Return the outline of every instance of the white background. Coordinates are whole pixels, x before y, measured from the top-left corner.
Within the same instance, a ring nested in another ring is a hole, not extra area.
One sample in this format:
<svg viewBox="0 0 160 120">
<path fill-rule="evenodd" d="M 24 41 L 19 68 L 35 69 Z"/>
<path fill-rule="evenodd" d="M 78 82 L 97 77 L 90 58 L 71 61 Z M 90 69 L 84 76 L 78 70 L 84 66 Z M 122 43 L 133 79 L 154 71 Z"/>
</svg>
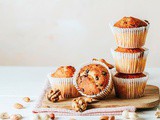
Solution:
<svg viewBox="0 0 160 120">
<path fill-rule="evenodd" d="M 55 66 L 67 64 L 73 65 L 77 65 L 81 63 L 94 57 L 103 58 L 107 59 L 109 62 L 114 63 L 110 53 L 110 48 L 116 46 L 113 36 L 109 27 L 108 26 L 109 21 L 116 19 L 118 20 L 124 16 L 134 16 L 143 19 L 147 19 L 151 24 L 147 38 L 146 47 L 150 48 L 150 52 L 147 63 L 147 67 L 160 67 L 160 61 L 159 63 L 160 55 L 160 10 L 159 8 L 160 2 L 159 0 L 91 0 L 0 0 L 0 65 L 4 65 L 37 66 Z"/>
</svg>

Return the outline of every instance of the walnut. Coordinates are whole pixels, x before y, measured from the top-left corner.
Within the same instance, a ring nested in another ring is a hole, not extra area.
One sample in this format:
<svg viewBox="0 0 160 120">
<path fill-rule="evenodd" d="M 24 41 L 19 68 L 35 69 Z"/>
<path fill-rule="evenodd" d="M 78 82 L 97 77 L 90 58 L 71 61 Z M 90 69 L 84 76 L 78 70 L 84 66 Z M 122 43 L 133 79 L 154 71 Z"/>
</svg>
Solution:
<svg viewBox="0 0 160 120">
<path fill-rule="evenodd" d="M 87 102 L 85 101 L 86 100 L 80 97 L 78 98 L 76 98 L 72 100 L 72 108 L 77 112 L 82 112 L 86 110 L 87 106 Z"/>
<path fill-rule="evenodd" d="M 22 104 L 16 103 L 14 104 L 14 108 L 19 109 L 20 109 L 24 108 Z"/>
<path fill-rule="evenodd" d="M 9 119 L 9 116 L 7 112 L 2 112 L 4 113 L 0 113 L 0 119 Z"/>
<path fill-rule="evenodd" d="M 26 102 L 30 102 L 30 98 L 29 97 L 25 97 L 22 99 Z"/>
<path fill-rule="evenodd" d="M 100 120 L 115 120 L 115 116 L 102 116 L 101 115 Z"/>
<path fill-rule="evenodd" d="M 155 114 L 156 118 L 160 118 L 160 109 L 157 108 L 157 110 Z"/>
<path fill-rule="evenodd" d="M 23 117 L 19 114 L 14 114 L 10 116 L 10 119 L 13 120 L 21 120 L 22 118 Z"/>
<path fill-rule="evenodd" d="M 61 94 L 60 90 L 55 90 L 57 91 L 50 90 L 47 95 L 47 99 L 52 102 L 57 102 L 59 99 L 61 95 Z"/>
</svg>

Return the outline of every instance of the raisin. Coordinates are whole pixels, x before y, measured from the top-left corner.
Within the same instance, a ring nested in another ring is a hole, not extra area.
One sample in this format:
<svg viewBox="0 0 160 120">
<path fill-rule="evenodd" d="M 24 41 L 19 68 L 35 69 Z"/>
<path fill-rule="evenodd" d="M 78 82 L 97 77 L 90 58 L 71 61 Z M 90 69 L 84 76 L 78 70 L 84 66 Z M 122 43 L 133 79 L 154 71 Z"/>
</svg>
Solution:
<svg viewBox="0 0 160 120">
<path fill-rule="evenodd" d="M 95 80 L 99 80 L 99 77 L 98 76 L 94 77 L 97 79 Z"/>
<path fill-rule="evenodd" d="M 103 84 L 100 84 L 100 86 L 103 86 Z"/>
<path fill-rule="evenodd" d="M 84 92 L 84 90 L 85 89 L 81 88 L 81 91 Z"/>
<path fill-rule="evenodd" d="M 87 68 L 86 73 L 89 73 L 89 70 Z"/>
<path fill-rule="evenodd" d="M 103 91 L 99 88 L 98 88 L 100 92 Z"/>
<path fill-rule="evenodd" d="M 84 77 L 88 77 L 88 74 L 84 74 Z"/>
<path fill-rule="evenodd" d="M 106 76 L 104 75 L 108 74 L 104 71 L 102 71 L 102 75 Z"/>
</svg>

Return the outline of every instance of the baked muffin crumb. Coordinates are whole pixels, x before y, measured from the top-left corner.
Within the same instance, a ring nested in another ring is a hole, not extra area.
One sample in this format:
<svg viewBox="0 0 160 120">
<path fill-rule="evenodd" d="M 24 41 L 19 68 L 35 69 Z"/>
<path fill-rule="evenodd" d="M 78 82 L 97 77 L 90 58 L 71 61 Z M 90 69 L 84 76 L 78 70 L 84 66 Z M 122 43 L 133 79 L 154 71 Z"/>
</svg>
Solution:
<svg viewBox="0 0 160 120">
<path fill-rule="evenodd" d="M 121 73 L 117 73 L 116 72 L 115 77 L 121 78 L 125 78 L 128 79 L 137 78 L 146 77 L 146 75 L 142 73 L 132 74 L 127 74 Z"/>
<path fill-rule="evenodd" d="M 123 17 L 123 18 L 119 20 L 119 21 L 114 24 L 115 27 L 122 28 L 136 28 L 145 26 L 149 25 L 147 24 L 148 22 L 149 21 L 145 22 L 137 18 L 133 17 Z"/>
<path fill-rule="evenodd" d="M 130 53 L 135 53 L 142 52 L 146 51 L 142 48 L 123 48 L 119 47 L 115 49 L 115 51 L 119 52 Z"/>
<path fill-rule="evenodd" d="M 73 77 L 75 70 L 76 69 L 72 66 L 62 66 L 58 68 L 55 73 L 52 73 L 51 76 L 55 78 L 68 78 Z"/>
</svg>

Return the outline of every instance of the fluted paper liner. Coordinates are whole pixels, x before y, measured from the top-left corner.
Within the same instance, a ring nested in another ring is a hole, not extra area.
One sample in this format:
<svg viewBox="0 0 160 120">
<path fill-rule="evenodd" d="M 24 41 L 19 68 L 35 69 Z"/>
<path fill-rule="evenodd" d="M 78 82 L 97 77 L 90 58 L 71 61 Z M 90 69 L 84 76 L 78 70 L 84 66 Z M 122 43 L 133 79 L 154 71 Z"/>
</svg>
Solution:
<svg viewBox="0 0 160 120">
<path fill-rule="evenodd" d="M 133 28 L 119 28 L 114 26 L 114 23 L 116 22 L 111 22 L 109 25 L 115 38 L 117 46 L 124 48 L 139 48 L 145 45 L 147 33 L 148 33 L 149 25 L 147 22 L 148 25 L 143 27 Z"/>
<path fill-rule="evenodd" d="M 122 98 L 130 99 L 139 98 L 143 96 L 144 95 L 144 91 L 147 83 L 148 77 L 149 79 L 149 74 L 146 72 L 143 73 L 147 76 L 146 77 L 136 78 L 128 79 L 124 78 L 120 78 L 116 77 L 113 75 L 113 80 L 115 91 L 117 97 Z"/>
<path fill-rule="evenodd" d="M 77 69 L 75 74 L 74 77 L 75 81 L 74 79 L 74 84 L 77 89 L 80 93 L 81 95 L 92 98 L 99 99 L 104 99 L 112 92 L 113 86 L 112 77 L 111 72 L 108 67 L 108 65 L 107 67 L 104 63 L 97 61 L 90 61 L 92 62 L 88 62 L 83 64 Z M 109 80 L 108 84 L 105 89 L 98 94 L 96 95 L 89 95 L 85 94 L 78 88 L 77 79 L 79 73 L 82 67 L 83 68 L 85 66 L 89 65 L 90 64 L 97 64 L 101 65 L 107 69 L 109 74 Z"/>
<path fill-rule="evenodd" d="M 111 49 L 111 51 L 113 58 L 115 62 L 115 66 L 117 71 L 123 73 L 129 74 L 142 73 L 144 71 L 145 67 L 148 54 L 149 50 L 146 48 L 142 48 L 146 51 L 142 52 L 134 53 L 127 53 L 115 51 L 114 49 Z"/>
<path fill-rule="evenodd" d="M 49 73 L 48 76 L 49 81 L 53 90 L 55 90 L 59 89 L 61 92 L 62 98 L 71 98 L 80 96 L 79 92 L 77 90 L 73 84 L 73 77 L 71 78 L 55 78 L 51 77 L 51 73 Z"/>
</svg>

